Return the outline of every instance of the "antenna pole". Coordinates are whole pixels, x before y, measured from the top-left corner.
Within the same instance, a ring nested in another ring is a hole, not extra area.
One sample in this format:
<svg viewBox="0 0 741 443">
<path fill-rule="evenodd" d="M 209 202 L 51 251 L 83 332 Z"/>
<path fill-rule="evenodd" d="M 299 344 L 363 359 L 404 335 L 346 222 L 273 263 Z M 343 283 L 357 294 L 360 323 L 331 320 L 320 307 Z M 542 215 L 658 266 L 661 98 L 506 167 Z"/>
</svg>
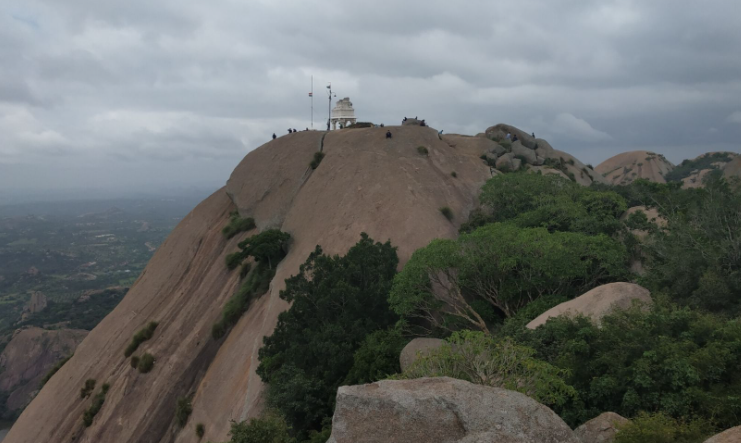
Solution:
<svg viewBox="0 0 741 443">
<path fill-rule="evenodd" d="M 331 117 L 331 109 L 332 97 L 331 82 L 327 87 L 328 91 L 329 89 L 329 94 L 328 115 L 327 131 L 331 130 L 330 129 Z"/>
<path fill-rule="evenodd" d="M 310 93 L 311 101 L 311 127 L 313 131 L 313 74 L 311 77 L 311 95 Z"/>
</svg>

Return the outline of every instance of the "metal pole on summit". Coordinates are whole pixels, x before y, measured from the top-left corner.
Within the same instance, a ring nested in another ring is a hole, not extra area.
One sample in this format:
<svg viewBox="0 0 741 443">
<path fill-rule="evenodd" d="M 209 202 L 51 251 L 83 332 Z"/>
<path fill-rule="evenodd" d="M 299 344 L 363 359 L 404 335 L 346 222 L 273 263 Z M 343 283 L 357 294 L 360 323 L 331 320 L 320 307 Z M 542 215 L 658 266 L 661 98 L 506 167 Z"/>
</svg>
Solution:
<svg viewBox="0 0 741 443">
<path fill-rule="evenodd" d="M 313 131 L 313 74 L 311 77 L 311 91 L 309 95 L 310 95 L 311 101 L 311 127 Z"/>
<path fill-rule="evenodd" d="M 331 108 L 332 96 L 331 83 L 329 83 L 327 87 L 328 91 L 329 98 L 328 113 L 327 131 L 331 130 L 330 129 L 331 117 Z"/>
</svg>

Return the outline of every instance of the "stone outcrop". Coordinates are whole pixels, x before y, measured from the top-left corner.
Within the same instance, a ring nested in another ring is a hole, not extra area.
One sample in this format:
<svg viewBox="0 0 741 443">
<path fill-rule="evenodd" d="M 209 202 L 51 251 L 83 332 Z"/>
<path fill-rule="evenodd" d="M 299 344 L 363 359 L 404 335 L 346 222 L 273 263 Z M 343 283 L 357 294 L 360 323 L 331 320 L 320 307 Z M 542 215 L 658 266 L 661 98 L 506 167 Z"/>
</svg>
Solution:
<svg viewBox="0 0 741 443">
<path fill-rule="evenodd" d="M 66 329 L 56 330 L 48 330 L 32 327 L 16 333 L 0 355 L 0 391 L 7 393 L 8 397 L 5 405 L 8 411 L 17 411 L 27 406 L 39 388 L 42 379 L 57 362 L 71 355 L 88 333 L 87 331 Z"/>
<path fill-rule="evenodd" d="M 604 177 L 609 184 L 618 185 L 626 185 L 640 178 L 659 183 L 666 183 L 664 176 L 674 168 L 674 165 L 667 160 L 663 155 L 647 151 L 632 151 L 619 154 L 603 162 L 594 169 Z"/>
<path fill-rule="evenodd" d="M 726 179 L 734 177 L 737 178 L 741 178 L 741 156 L 737 156 L 729 162 L 723 167 L 723 174 Z"/>
<path fill-rule="evenodd" d="M 729 429 L 706 440 L 704 443 L 737 443 L 741 442 L 741 425 L 733 428 Z"/>
<path fill-rule="evenodd" d="M 573 431 L 549 408 L 518 392 L 472 384 L 468 382 L 445 377 L 392 381 L 383 381 L 367 385 L 339 387 L 332 427 L 332 436 L 327 443 L 388 443 L 427 442 L 446 443 L 461 442 L 552 443 L 579 443 Z"/>
<path fill-rule="evenodd" d="M 23 317 L 24 319 L 33 314 L 38 313 L 42 311 L 47 307 L 48 303 L 46 296 L 41 292 L 37 291 L 33 291 L 29 300 L 24 307 L 23 312 Z"/>
<path fill-rule="evenodd" d="M 577 437 L 583 443 L 610 443 L 614 442 L 617 431 L 617 427 L 629 423 L 629 420 L 613 412 L 605 412 L 597 417 L 588 421 L 574 430 Z"/>
<path fill-rule="evenodd" d="M 418 356 L 423 356 L 428 354 L 430 350 L 439 349 L 444 342 L 443 340 L 434 338 L 415 338 L 404 347 L 400 354 L 400 362 L 401 370 L 404 371 L 414 363 Z"/>
<path fill-rule="evenodd" d="M 593 289 L 574 299 L 560 304 L 550 309 L 536 318 L 525 326 L 529 329 L 534 329 L 546 323 L 549 318 L 561 316 L 571 316 L 584 315 L 599 325 L 601 318 L 618 309 L 625 309 L 630 308 L 634 301 L 647 305 L 652 303 L 649 290 L 632 283 L 619 282 L 606 284 Z"/>
<path fill-rule="evenodd" d="M 555 150 L 546 140 L 535 138 L 512 125 L 498 124 L 487 129 L 483 136 L 495 142 L 497 146 L 486 153 L 487 160 L 498 169 L 513 171 L 518 170 L 524 165 L 530 170 L 535 172 L 559 174 L 582 185 L 587 186 L 594 182 L 606 183 L 603 177 L 591 168 L 566 152 Z M 517 136 L 518 140 L 514 142 L 505 139 L 508 132 L 512 137 Z"/>
</svg>

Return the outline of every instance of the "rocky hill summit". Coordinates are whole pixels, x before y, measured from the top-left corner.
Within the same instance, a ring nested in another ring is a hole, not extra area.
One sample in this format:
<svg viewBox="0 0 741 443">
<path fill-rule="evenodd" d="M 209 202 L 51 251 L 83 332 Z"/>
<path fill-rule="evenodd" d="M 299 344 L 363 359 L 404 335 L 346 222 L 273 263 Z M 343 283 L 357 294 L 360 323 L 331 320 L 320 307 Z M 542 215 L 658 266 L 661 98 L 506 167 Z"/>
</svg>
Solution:
<svg viewBox="0 0 741 443">
<path fill-rule="evenodd" d="M 272 333 L 279 315 L 288 305 L 278 297 L 285 282 L 319 243 L 327 254 L 344 254 L 358 239 L 362 231 L 379 240 L 391 239 L 403 266 L 413 252 L 436 238 L 456 238 L 460 226 L 476 206 L 479 189 L 490 176 L 518 169 L 558 173 L 586 185 L 599 175 L 566 153 L 554 150 L 545 140 L 535 139 L 508 125 L 495 125 L 479 136 L 439 135 L 434 128 L 409 125 L 383 128 L 359 128 L 330 132 L 307 131 L 289 134 L 269 142 L 249 153 L 233 172 L 226 185 L 201 203 L 180 223 L 156 253 L 122 302 L 87 336 L 73 356 L 45 386 L 15 424 L 5 440 L 10 443 L 48 441 L 105 442 L 199 442 L 194 429 L 196 422 L 204 426 L 203 441 L 226 441 L 230 420 L 243 420 L 258 414 L 264 407 L 263 384 L 255 370 L 263 337 Z M 213 340 L 210 330 L 239 284 L 239 273 L 229 271 L 224 264 L 227 255 L 236 251 L 240 240 L 271 227 L 291 234 L 289 253 L 278 267 L 267 293 L 257 299 L 224 339 Z M 134 336 L 152 322 L 156 322 L 150 339 L 142 343 L 134 356 L 151 355 L 153 366 L 145 373 L 135 370 L 124 352 Z M 87 428 L 81 419 L 91 404 L 79 395 L 89 379 L 105 402 Z M 221 231 L 235 211 L 254 220 L 256 227 L 227 240 Z M 175 424 L 174 416 L 178 398 L 191 397 L 192 415 L 184 429 Z M 500 137 L 505 130 L 517 134 L 521 141 L 510 143 Z M 393 138 L 384 137 L 388 129 Z"/>
</svg>

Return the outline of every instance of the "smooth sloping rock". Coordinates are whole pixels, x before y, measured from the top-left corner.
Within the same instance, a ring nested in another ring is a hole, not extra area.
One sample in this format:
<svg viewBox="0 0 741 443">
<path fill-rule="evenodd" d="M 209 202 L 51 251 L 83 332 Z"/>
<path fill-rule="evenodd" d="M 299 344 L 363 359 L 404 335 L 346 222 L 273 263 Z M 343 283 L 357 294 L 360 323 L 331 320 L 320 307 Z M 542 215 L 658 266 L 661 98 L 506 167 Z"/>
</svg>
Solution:
<svg viewBox="0 0 741 443">
<path fill-rule="evenodd" d="M 582 443 L 610 443 L 614 442 L 617 430 L 617 426 L 629 423 L 629 420 L 613 412 L 606 412 L 587 422 L 575 429 L 575 433 Z"/>
<path fill-rule="evenodd" d="M 727 163 L 723 169 L 723 174 L 726 179 L 733 177 L 741 178 L 741 155 L 733 159 L 728 163 Z"/>
<path fill-rule="evenodd" d="M 741 442 L 741 426 L 736 426 L 738 427 L 731 428 L 706 440 L 704 443 L 737 443 Z"/>
<path fill-rule="evenodd" d="M 430 350 L 438 349 L 444 342 L 443 340 L 434 338 L 415 338 L 404 347 L 400 354 L 400 362 L 401 370 L 404 371 L 416 361 L 417 357 L 420 356 L 427 355 Z"/>
<path fill-rule="evenodd" d="M 391 443 L 424 442 L 447 443 L 456 442 L 579 443 L 573 431 L 549 408 L 522 394 L 502 389 L 477 385 L 464 381 L 445 377 L 392 381 L 383 381 L 367 385 L 339 387 L 337 398 L 337 403 L 332 425 L 332 435 L 328 443 Z"/>
<path fill-rule="evenodd" d="M 566 315 L 570 316 L 583 315 L 588 317 L 599 325 L 601 318 L 610 313 L 615 309 L 626 309 L 630 307 L 634 300 L 648 305 L 652 303 L 649 290 L 633 283 L 617 282 L 603 285 L 593 289 L 574 299 L 557 305 L 539 316 L 525 326 L 529 329 L 534 329 L 546 323 L 549 318 Z"/>
<path fill-rule="evenodd" d="M 632 151 L 619 154 L 599 164 L 599 165 L 594 169 L 606 179 L 609 184 L 620 185 L 626 185 L 640 178 L 659 183 L 666 183 L 664 176 L 675 167 L 662 155 L 647 151 Z"/>
</svg>

